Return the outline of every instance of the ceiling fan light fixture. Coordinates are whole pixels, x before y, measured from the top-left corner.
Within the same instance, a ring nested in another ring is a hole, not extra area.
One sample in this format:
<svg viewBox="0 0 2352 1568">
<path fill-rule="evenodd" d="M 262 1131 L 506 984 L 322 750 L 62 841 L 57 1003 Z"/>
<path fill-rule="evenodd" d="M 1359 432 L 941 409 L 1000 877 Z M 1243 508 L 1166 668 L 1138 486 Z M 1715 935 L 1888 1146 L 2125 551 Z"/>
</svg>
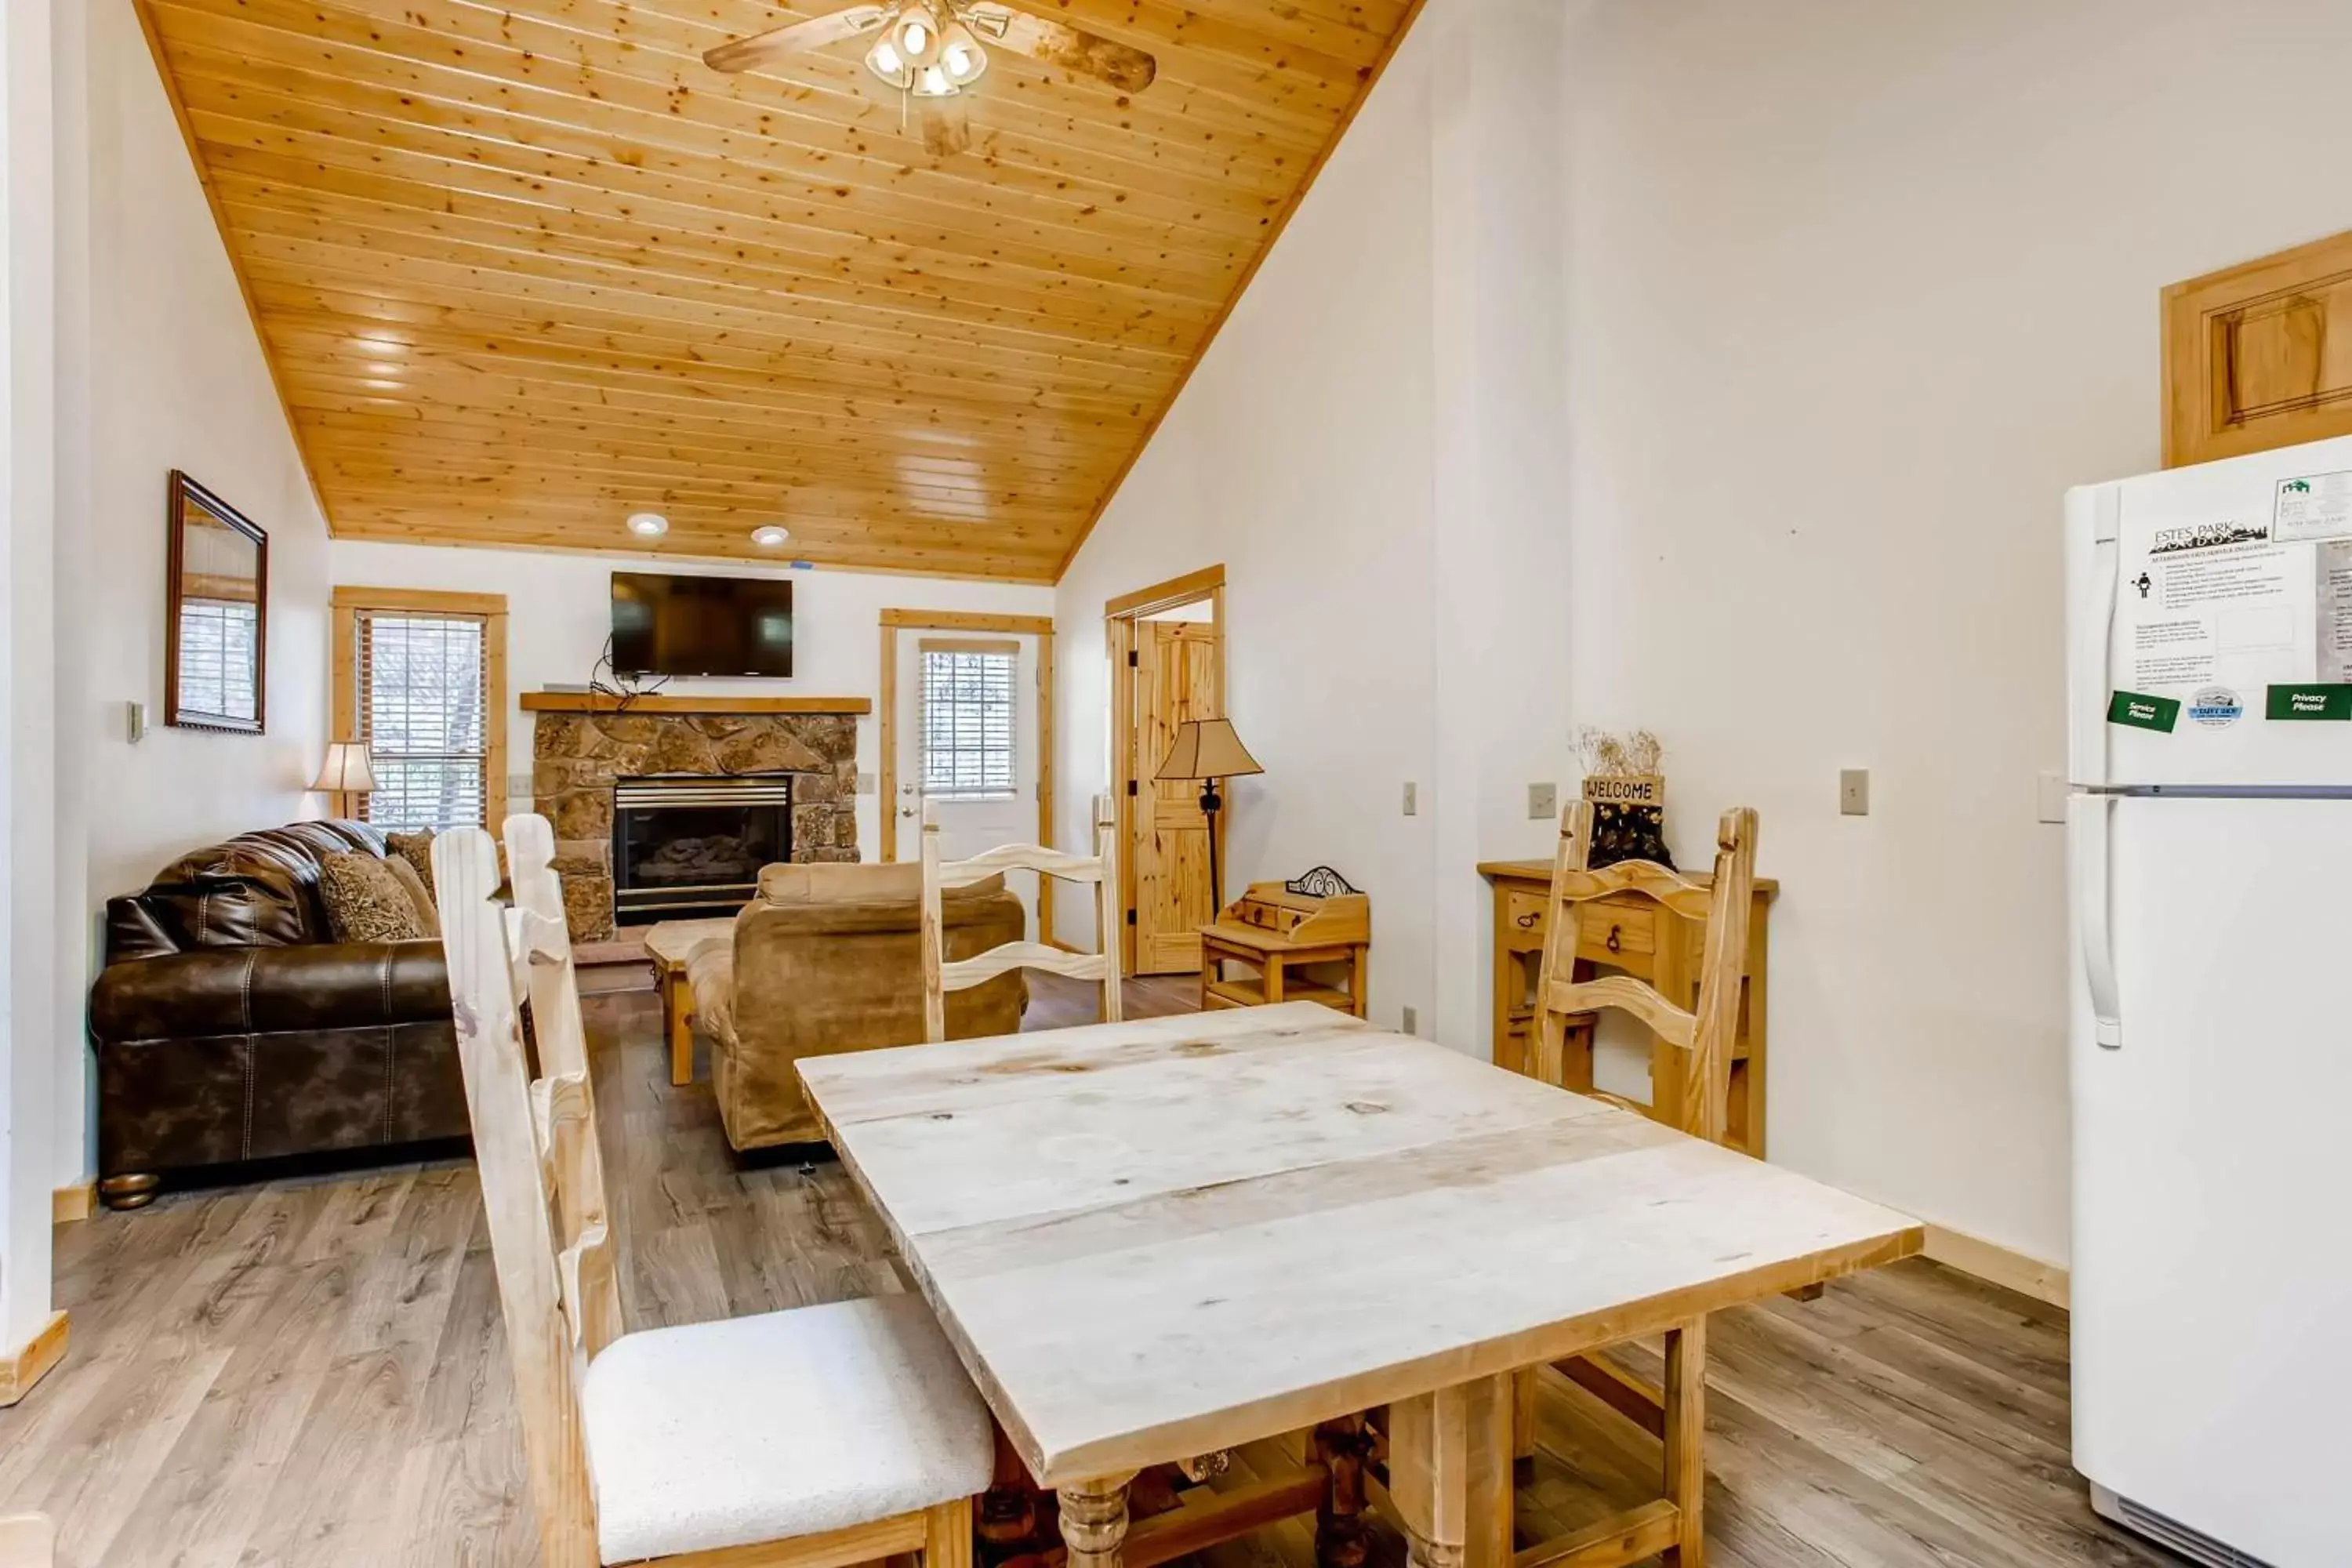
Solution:
<svg viewBox="0 0 2352 1568">
<path fill-rule="evenodd" d="M 912 90 L 914 96 L 923 98 L 942 98 L 957 94 L 961 89 L 949 77 L 942 66 L 934 64 L 921 68 Z"/>
<path fill-rule="evenodd" d="M 960 86 L 968 85 L 984 73 L 989 64 L 987 53 L 968 27 L 959 21 L 950 23 L 942 38 L 940 64 L 950 80 Z"/>
<path fill-rule="evenodd" d="M 788 542 L 790 538 L 789 530 L 782 526 L 769 525 L 753 530 L 751 537 L 754 542 L 764 547 L 778 547 Z"/>
<path fill-rule="evenodd" d="M 667 531 L 669 524 L 666 518 L 658 514 L 648 512 L 641 512 L 628 517 L 626 526 L 632 533 L 646 538 L 660 537 Z"/>
<path fill-rule="evenodd" d="M 887 85 L 903 89 L 911 84 L 911 72 L 907 63 L 895 47 L 889 37 L 886 37 L 877 42 L 866 57 L 866 62 L 872 72 Z"/>
<path fill-rule="evenodd" d="M 897 53 L 908 63 L 919 68 L 937 62 L 944 30 L 938 17 L 927 5 L 909 5 L 902 14 L 896 26 L 887 36 L 893 43 Z"/>
</svg>

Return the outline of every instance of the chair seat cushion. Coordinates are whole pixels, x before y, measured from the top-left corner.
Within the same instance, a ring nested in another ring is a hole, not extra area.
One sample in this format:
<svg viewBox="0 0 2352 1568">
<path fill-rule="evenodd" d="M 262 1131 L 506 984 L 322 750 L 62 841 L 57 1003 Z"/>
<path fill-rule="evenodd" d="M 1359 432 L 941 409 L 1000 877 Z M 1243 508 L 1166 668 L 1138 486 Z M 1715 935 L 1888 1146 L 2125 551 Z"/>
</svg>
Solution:
<svg viewBox="0 0 2352 1568">
<path fill-rule="evenodd" d="M 590 1366 L 582 1393 L 584 1439 L 598 1518 L 601 1559 L 605 1564 L 808 1536 L 931 1507 L 985 1490 L 992 1478 L 993 1441 L 990 1415 L 925 1304 L 914 1296 L 893 1296 L 626 1334 L 608 1347 Z"/>
</svg>

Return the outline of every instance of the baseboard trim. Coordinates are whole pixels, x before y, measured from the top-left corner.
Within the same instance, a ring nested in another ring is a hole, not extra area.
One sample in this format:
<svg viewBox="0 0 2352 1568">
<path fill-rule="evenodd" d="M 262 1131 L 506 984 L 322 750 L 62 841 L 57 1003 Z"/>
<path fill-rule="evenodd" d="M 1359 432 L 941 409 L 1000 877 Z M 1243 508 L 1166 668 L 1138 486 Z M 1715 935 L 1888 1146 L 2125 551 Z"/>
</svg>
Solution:
<svg viewBox="0 0 2352 1568">
<path fill-rule="evenodd" d="M 58 1310 L 24 1348 L 0 1360 L 0 1409 L 16 1405 L 65 1356 L 68 1341 L 68 1313 Z"/>
<path fill-rule="evenodd" d="M 52 1198 L 52 1224 L 68 1224 L 89 1219 L 96 1209 L 96 1189 L 94 1182 L 84 1182 L 54 1189 Z"/>
<path fill-rule="evenodd" d="M 2062 1309 L 2071 1308 L 2069 1269 L 1942 1226 L 1927 1225 L 1923 1256 L 1959 1271 Z"/>
</svg>

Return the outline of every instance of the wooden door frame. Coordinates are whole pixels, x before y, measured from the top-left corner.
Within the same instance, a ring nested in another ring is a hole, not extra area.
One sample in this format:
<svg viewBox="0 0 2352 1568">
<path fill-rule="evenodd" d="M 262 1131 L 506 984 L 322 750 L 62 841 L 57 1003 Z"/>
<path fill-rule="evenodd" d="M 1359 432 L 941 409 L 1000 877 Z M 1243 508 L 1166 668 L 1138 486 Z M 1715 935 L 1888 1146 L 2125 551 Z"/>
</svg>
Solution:
<svg viewBox="0 0 2352 1568">
<path fill-rule="evenodd" d="M 1109 778 L 1119 851 L 1119 908 L 1131 916 L 1136 907 L 1135 835 L 1130 790 L 1132 770 L 1129 760 L 1134 726 L 1131 684 L 1127 678 L 1128 659 L 1136 647 L 1135 626 L 1139 621 L 1165 611 L 1204 601 L 1211 605 L 1211 623 L 1217 630 L 1213 693 L 1217 713 L 1226 716 L 1225 566 L 1218 563 L 1109 599 L 1105 605 L 1105 637 L 1110 686 Z M 1122 975 L 1136 973 L 1136 929 L 1131 919 L 1122 919 L 1118 947 Z M 1228 813 L 1220 811 L 1213 826 L 1220 859 L 1224 855 Z"/>
<path fill-rule="evenodd" d="M 886 608 L 880 610 L 880 749 L 877 843 L 878 860 L 893 863 L 898 858 L 898 646 L 901 631 L 948 631 L 1037 637 L 1037 770 L 1038 845 L 1054 847 L 1054 702 L 1055 647 L 1053 617 L 985 613 Z M 1053 878 L 1039 877 L 1037 916 L 1040 940 L 1052 941 Z"/>
</svg>

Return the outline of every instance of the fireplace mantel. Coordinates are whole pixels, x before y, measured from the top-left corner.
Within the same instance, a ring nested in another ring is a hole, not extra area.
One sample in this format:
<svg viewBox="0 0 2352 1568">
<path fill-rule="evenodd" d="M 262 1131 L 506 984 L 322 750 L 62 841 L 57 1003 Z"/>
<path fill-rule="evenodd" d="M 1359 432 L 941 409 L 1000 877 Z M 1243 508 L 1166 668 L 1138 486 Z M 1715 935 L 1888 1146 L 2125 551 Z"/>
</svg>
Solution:
<svg viewBox="0 0 2352 1568">
<path fill-rule="evenodd" d="M 523 693 L 519 701 L 523 711 L 565 713 L 694 714 L 698 715 L 792 714 L 868 715 L 873 710 L 872 699 L 860 697 L 822 698 L 712 695 L 706 697 L 648 695 L 626 700 L 602 694 L 585 692 L 541 691 Z"/>
</svg>

